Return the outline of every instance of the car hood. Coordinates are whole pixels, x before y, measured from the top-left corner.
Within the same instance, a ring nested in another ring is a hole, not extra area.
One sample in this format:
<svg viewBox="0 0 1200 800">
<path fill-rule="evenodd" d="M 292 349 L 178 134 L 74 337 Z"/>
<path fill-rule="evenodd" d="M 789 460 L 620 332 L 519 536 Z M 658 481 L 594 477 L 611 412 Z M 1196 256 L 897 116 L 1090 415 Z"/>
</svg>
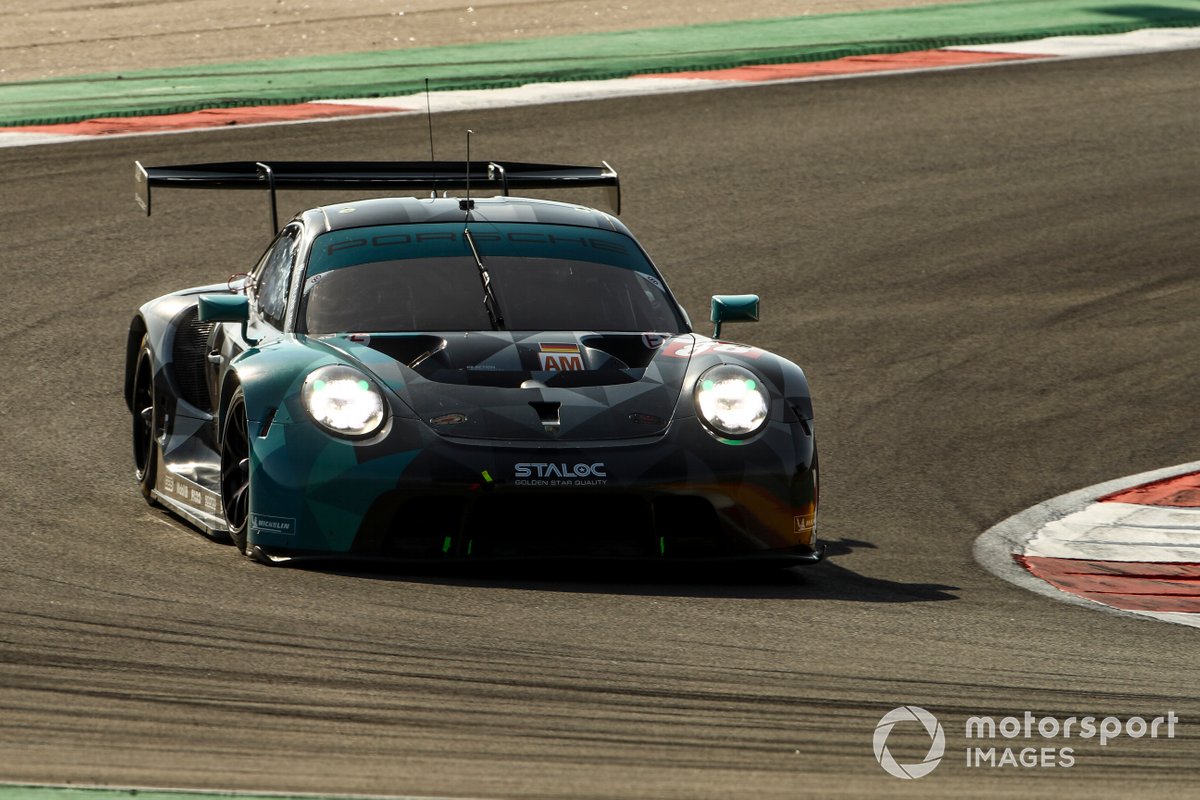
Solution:
<svg viewBox="0 0 1200 800">
<path fill-rule="evenodd" d="M 325 338 L 323 343 L 341 352 L 391 390 L 406 407 L 445 437 L 500 441 L 591 441 L 649 437 L 663 434 L 673 417 L 694 344 L 693 334 L 561 332 L 519 332 L 499 331 L 414 334 L 358 334 Z"/>
</svg>

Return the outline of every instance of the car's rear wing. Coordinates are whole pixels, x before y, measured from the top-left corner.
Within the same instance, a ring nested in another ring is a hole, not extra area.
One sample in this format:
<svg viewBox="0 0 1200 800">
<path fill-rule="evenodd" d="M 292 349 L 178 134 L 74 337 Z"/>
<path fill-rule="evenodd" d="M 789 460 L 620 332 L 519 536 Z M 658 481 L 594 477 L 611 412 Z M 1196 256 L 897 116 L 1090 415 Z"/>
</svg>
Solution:
<svg viewBox="0 0 1200 800">
<path fill-rule="evenodd" d="M 397 190 L 401 192 L 456 190 L 493 190 L 507 196 L 512 192 L 536 189 L 606 187 L 613 213 L 620 214 L 620 187 L 617 172 L 606 161 L 599 167 L 492 161 L 373 162 L 339 161 L 319 162 L 282 161 L 278 162 L 228 162 L 149 167 L 135 161 L 136 200 L 149 216 L 151 209 L 151 187 L 210 189 L 254 189 L 270 191 L 273 223 L 277 230 L 275 193 L 277 189 L 322 189 Z"/>
</svg>

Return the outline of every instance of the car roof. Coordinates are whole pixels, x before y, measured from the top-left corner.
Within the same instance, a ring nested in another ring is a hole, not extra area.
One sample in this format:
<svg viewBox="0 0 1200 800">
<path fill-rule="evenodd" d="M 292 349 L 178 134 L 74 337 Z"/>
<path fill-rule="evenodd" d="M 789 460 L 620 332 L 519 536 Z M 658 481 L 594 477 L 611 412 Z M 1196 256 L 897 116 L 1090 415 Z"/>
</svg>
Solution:
<svg viewBox="0 0 1200 800">
<path fill-rule="evenodd" d="M 586 206 L 539 199 L 507 196 L 471 198 L 473 206 L 469 221 L 460 197 L 434 197 L 430 198 L 400 197 L 373 198 L 327 205 L 312 209 L 299 215 L 309 225 L 329 231 L 380 225 L 475 221 L 480 222 L 567 225 L 603 229 L 631 235 L 627 228 L 612 215 Z"/>
</svg>

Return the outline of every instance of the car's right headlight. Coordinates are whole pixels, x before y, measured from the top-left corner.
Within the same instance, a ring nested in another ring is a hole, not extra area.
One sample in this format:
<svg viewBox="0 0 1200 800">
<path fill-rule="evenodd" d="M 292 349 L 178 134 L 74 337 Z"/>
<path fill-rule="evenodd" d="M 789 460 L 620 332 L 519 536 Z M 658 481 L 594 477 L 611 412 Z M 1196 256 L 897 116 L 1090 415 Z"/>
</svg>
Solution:
<svg viewBox="0 0 1200 800">
<path fill-rule="evenodd" d="M 761 429 L 767 420 L 770 398 L 760 379 L 748 369 L 730 364 L 721 364 L 708 369 L 698 379 L 695 390 L 695 405 L 702 420 L 718 434 L 738 439 L 748 437 Z"/>
<path fill-rule="evenodd" d="M 302 399 L 306 409 L 315 421 L 333 433 L 355 438 L 367 436 L 379 430 L 385 420 L 385 402 L 381 393 L 369 379 L 358 370 L 342 365 L 329 365 L 315 370 L 306 377 L 302 390 Z"/>
</svg>

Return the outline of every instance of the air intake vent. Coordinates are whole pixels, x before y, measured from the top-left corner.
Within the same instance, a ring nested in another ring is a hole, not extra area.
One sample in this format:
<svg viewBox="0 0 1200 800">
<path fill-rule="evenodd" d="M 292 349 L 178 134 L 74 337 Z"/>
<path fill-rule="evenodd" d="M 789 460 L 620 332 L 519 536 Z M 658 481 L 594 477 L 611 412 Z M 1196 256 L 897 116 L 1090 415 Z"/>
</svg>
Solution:
<svg viewBox="0 0 1200 800">
<path fill-rule="evenodd" d="M 206 355 L 209 337 L 214 323 L 197 321 L 197 308 L 192 308 L 184 313 L 176 330 L 173 349 L 173 358 L 176 381 L 179 387 L 181 398 L 190 404 L 203 411 L 211 413 L 211 399 L 206 385 L 205 376 Z"/>
</svg>

